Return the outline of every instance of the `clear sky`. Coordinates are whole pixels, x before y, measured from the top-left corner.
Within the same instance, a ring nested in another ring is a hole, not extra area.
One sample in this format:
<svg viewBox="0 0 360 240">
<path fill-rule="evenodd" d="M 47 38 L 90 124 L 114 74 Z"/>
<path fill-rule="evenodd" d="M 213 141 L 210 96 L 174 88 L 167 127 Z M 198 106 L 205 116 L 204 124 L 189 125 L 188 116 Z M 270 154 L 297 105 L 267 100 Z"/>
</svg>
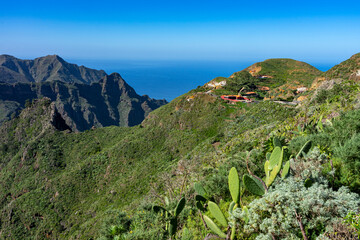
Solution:
<svg viewBox="0 0 360 240">
<path fill-rule="evenodd" d="M 27 0 L 9 1 L 0 1 L 0 54 L 9 54 L 21 58 L 32 58 L 50 54 L 57 54 L 67 59 L 119 59 L 226 60 L 260 60 L 277 57 L 287 57 L 310 62 L 339 62 L 360 51 L 360 1 L 321 1 L 291 1 L 269 1 L 191 0 L 149 0 L 143 1 L 129 0 L 123 1 L 93 0 L 31 1 Z"/>
</svg>

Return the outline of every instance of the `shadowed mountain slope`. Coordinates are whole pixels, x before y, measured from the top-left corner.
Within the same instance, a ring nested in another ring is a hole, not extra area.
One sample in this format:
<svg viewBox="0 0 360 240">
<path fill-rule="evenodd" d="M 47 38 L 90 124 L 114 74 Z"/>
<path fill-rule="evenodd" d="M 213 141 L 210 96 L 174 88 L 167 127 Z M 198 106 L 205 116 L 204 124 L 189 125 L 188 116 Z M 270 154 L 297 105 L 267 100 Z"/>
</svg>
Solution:
<svg viewBox="0 0 360 240">
<path fill-rule="evenodd" d="M 147 115 L 151 111 L 162 105 L 166 104 L 166 100 L 156 100 L 152 99 L 147 96 L 139 96 L 132 87 L 125 82 L 119 74 L 114 73 L 106 76 L 98 82 L 88 85 L 75 83 L 73 84 L 56 81 L 41 83 L 20 83 L 12 84 L 0 83 L 0 101 L 9 108 L 13 105 L 15 109 L 20 109 L 20 106 L 24 107 L 28 99 L 35 99 L 43 97 L 47 97 L 55 102 L 56 107 L 69 126 L 75 131 L 81 131 L 89 129 L 92 127 L 101 127 L 113 125 L 122 126 L 133 126 L 139 124 Z M 11 111 L 7 111 L 8 116 Z"/>
</svg>

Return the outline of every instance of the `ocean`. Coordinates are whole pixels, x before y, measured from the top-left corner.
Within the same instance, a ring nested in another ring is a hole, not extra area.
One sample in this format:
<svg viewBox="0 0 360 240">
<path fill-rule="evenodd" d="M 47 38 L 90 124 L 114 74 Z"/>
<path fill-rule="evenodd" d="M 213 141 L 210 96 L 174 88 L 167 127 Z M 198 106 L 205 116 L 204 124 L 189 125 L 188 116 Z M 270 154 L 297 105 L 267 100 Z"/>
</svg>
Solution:
<svg viewBox="0 0 360 240">
<path fill-rule="evenodd" d="M 233 73 L 241 70 L 253 64 L 255 62 L 233 61 L 162 61 L 118 60 L 68 60 L 71 62 L 91 68 L 105 70 L 107 74 L 118 72 L 129 85 L 132 86 L 139 95 L 148 95 L 152 98 L 159 99 L 165 99 L 169 101 L 197 87 L 203 85 L 217 76 L 228 77 Z M 324 72 L 333 66 L 328 64 L 311 64 Z"/>
</svg>

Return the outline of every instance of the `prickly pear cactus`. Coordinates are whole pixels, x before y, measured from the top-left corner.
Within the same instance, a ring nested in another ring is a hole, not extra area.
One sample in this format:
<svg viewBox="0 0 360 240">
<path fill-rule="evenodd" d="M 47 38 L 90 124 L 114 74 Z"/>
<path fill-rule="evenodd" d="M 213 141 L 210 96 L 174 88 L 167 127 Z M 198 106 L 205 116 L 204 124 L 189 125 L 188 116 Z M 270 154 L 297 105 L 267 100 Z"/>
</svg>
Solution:
<svg viewBox="0 0 360 240">
<path fill-rule="evenodd" d="M 203 216 L 204 220 L 209 228 L 216 234 L 220 237 L 222 238 L 226 238 L 226 234 L 211 220 L 208 216 L 204 215 Z"/>
<path fill-rule="evenodd" d="M 285 179 L 288 174 L 289 174 L 290 166 L 290 161 L 287 161 L 284 166 L 281 174 L 281 178 L 284 179 Z"/>
<path fill-rule="evenodd" d="M 252 193 L 260 196 L 264 195 L 265 191 L 264 187 L 260 181 L 254 177 L 253 177 L 249 175 L 245 174 L 243 177 L 243 182 L 247 190 Z"/>
<path fill-rule="evenodd" d="M 226 227 L 228 224 L 228 223 L 224 215 L 217 204 L 209 200 L 208 207 L 212 215 L 222 226 Z"/>
<path fill-rule="evenodd" d="M 282 164 L 279 162 L 282 162 L 283 156 L 283 148 L 277 147 L 276 146 L 272 153 L 270 157 L 268 169 L 271 170 L 277 165 Z"/>
<path fill-rule="evenodd" d="M 238 173 L 235 167 L 232 167 L 229 173 L 228 180 L 229 189 L 233 200 L 235 203 L 239 203 L 240 195 L 240 182 L 239 178 Z"/>
</svg>

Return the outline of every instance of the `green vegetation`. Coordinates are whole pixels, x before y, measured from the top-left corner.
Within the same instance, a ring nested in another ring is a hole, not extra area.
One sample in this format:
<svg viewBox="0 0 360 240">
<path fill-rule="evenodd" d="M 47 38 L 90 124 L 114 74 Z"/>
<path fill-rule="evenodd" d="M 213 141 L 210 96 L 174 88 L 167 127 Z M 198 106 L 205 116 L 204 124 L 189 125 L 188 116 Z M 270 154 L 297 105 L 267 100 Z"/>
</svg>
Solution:
<svg viewBox="0 0 360 240">
<path fill-rule="evenodd" d="M 231 92 L 238 93 L 242 88 L 246 91 L 254 90 L 258 87 L 255 86 L 259 83 L 259 80 L 246 71 L 242 71 L 236 73 L 230 78 L 227 79 L 227 83 L 224 88 L 224 89 L 229 91 Z"/>
<path fill-rule="evenodd" d="M 129 128 L 115 126 L 90 130 L 80 133 L 57 130 L 54 126 L 54 105 L 47 99 L 36 101 L 27 108 L 16 118 L 5 123 L 0 130 L 0 238 L 23 239 L 203 239 L 209 234 L 232 239 L 321 239 L 332 238 L 336 231 L 343 237 L 357 238 L 359 232 L 360 154 L 360 111 L 357 105 L 360 88 L 356 82 L 344 80 L 324 94 L 319 91 L 311 92 L 307 100 L 297 107 L 282 105 L 268 101 L 251 104 L 242 103 L 228 104 L 212 94 L 207 94 L 204 87 L 196 89 L 151 112 L 141 125 Z M 257 80 L 244 73 L 244 79 Z M 249 86 L 246 81 L 236 87 Z"/>
<path fill-rule="evenodd" d="M 326 78 L 330 79 L 339 78 L 345 79 L 349 79 L 354 72 L 360 69 L 360 53 L 353 55 L 352 57 L 345 61 L 335 66 L 329 70 L 325 73 Z"/>
<path fill-rule="evenodd" d="M 289 84 L 295 83 L 297 84 L 301 84 L 306 86 L 310 86 L 313 80 L 322 73 L 317 69 L 309 64 L 291 59 L 269 59 L 259 63 L 257 63 L 245 70 L 249 70 L 253 68 L 259 67 L 262 69 L 255 75 L 264 76 L 270 76 L 273 78 L 268 78 L 262 83 L 273 87 L 277 87 L 286 83 Z"/>
</svg>

